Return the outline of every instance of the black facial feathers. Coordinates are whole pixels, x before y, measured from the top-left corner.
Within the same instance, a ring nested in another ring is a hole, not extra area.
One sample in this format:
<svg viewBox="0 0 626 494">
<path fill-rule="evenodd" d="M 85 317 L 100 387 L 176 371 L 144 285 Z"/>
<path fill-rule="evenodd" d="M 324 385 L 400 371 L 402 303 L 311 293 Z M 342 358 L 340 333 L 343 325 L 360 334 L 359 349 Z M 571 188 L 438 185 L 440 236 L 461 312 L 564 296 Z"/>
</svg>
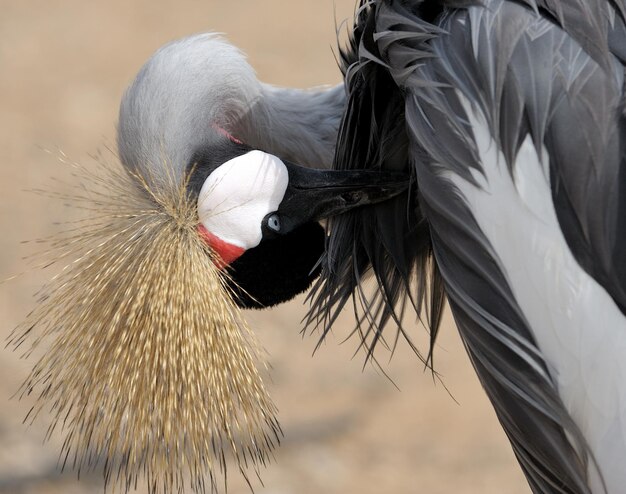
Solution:
<svg viewBox="0 0 626 494">
<path fill-rule="evenodd" d="M 261 242 L 258 246 L 247 251 L 227 268 L 230 276 L 229 285 L 237 305 L 243 308 L 263 308 L 270 307 L 289 300 L 308 289 L 320 273 L 319 260 L 324 250 L 325 242 L 324 228 L 315 221 L 303 225 L 288 234 Z"/>
</svg>

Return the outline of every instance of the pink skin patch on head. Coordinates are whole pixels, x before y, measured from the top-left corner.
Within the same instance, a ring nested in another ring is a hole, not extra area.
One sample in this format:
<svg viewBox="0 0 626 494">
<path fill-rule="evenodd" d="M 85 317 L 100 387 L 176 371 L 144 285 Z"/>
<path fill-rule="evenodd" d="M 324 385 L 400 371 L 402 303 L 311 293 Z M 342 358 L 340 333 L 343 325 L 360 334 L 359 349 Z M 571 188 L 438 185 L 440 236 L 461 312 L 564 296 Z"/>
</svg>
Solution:
<svg viewBox="0 0 626 494">
<path fill-rule="evenodd" d="M 223 240 L 209 232 L 203 224 L 199 224 L 197 228 L 200 236 L 204 241 L 213 251 L 216 255 L 215 263 L 218 268 L 222 269 L 240 257 L 245 251 L 242 247 L 238 247 Z"/>
<path fill-rule="evenodd" d="M 217 124 L 216 123 L 212 123 L 211 125 L 213 129 L 214 129 L 221 135 L 228 138 L 228 139 L 237 144 L 243 144 L 242 141 L 241 141 L 233 136 L 226 130 Z"/>
</svg>

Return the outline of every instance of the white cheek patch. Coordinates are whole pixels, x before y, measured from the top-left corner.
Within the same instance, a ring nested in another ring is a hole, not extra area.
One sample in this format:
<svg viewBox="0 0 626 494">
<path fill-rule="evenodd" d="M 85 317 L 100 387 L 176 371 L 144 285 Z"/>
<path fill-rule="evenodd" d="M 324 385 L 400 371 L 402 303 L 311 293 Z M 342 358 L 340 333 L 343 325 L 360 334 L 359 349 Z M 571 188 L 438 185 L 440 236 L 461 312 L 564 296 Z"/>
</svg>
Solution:
<svg viewBox="0 0 626 494">
<path fill-rule="evenodd" d="M 261 224 L 264 217 L 277 209 L 284 196 L 288 183 L 288 171 L 283 162 L 275 156 L 260 151 L 254 150 L 225 162 L 211 173 L 204 182 L 198 198 L 198 212 L 200 221 L 210 233 L 229 243 L 247 250 L 256 246 L 261 242 L 262 236 Z"/>
</svg>

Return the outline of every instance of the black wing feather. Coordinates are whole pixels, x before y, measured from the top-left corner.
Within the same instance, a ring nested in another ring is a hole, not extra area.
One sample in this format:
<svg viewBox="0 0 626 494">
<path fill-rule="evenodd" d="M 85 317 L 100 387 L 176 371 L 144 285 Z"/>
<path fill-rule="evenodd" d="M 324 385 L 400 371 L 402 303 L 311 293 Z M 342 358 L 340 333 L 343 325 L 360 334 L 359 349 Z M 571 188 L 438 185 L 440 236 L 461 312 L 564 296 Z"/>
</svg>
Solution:
<svg viewBox="0 0 626 494">
<path fill-rule="evenodd" d="M 431 258 L 431 245 L 428 226 L 418 204 L 414 186 L 411 191 L 383 204 L 367 207 L 331 220 L 328 227 L 331 232 L 322 265 L 322 274 L 311 295 L 313 302 L 307 324 L 321 324 L 325 336 L 341 309 L 352 299 L 357 314 L 362 311 L 365 315 L 357 317 L 358 331 L 367 342 L 368 357 L 372 357 L 377 343 L 383 341 L 383 328 L 391 321 L 399 328 L 400 333 L 410 341 L 402 328 L 401 321 L 407 296 L 418 315 L 422 314 L 424 305 L 433 343 L 440 323 L 444 297 L 439 274 Z M 349 98 L 340 130 L 334 164 L 335 169 L 387 169 L 411 171 L 408 155 L 408 138 L 404 121 L 404 96 L 385 66 L 381 64 L 378 44 L 374 38 L 376 15 L 376 6 L 362 1 L 347 49 L 339 50 Z M 372 295 L 362 290 L 362 279 L 373 275 L 380 289 Z"/>
</svg>

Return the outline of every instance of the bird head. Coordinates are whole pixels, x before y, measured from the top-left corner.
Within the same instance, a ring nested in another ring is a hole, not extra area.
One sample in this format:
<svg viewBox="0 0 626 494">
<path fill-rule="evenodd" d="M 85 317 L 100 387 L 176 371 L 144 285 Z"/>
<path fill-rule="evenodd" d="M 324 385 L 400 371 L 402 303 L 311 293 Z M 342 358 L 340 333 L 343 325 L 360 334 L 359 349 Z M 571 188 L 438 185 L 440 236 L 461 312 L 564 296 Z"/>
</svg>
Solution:
<svg viewBox="0 0 626 494">
<path fill-rule="evenodd" d="M 163 47 L 145 64 L 125 94 L 120 111 L 118 142 L 122 162 L 131 170 L 147 170 L 157 188 L 162 169 L 173 167 L 179 178 L 188 177 L 189 198 L 197 202 L 198 233 L 214 252 L 217 266 L 225 272 L 236 303 L 243 308 L 268 307 L 288 300 L 307 289 L 319 273 L 317 263 L 324 249 L 326 235 L 318 221 L 363 205 L 385 200 L 407 189 L 407 177 L 401 173 L 356 170 L 342 171 L 328 170 L 343 104 L 343 88 L 297 92 L 266 86 L 259 82 L 241 52 L 215 35 L 203 34 L 177 41 Z"/>
</svg>

